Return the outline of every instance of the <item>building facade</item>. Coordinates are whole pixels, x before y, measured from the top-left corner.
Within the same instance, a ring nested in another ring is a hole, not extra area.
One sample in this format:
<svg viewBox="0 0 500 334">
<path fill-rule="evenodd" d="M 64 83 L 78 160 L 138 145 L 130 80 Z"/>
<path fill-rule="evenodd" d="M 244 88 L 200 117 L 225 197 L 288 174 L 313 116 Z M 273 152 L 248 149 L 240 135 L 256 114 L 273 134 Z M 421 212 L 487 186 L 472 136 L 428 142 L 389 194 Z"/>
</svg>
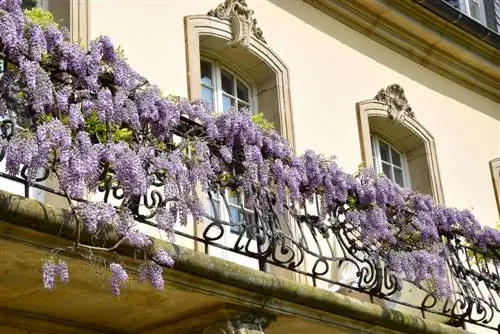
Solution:
<svg viewBox="0 0 500 334">
<path fill-rule="evenodd" d="M 500 217 L 500 0 L 429 1 L 239 0 L 115 0 L 47 0 L 25 5 L 37 5 L 52 12 L 57 21 L 69 29 L 73 40 L 84 46 L 99 35 L 107 35 L 123 49 L 130 65 L 168 94 L 205 99 L 221 114 L 231 107 L 246 108 L 255 113 L 262 113 L 289 142 L 298 155 L 310 148 L 327 156 L 335 155 L 337 163 L 346 171 L 355 173 L 360 165 L 372 167 L 402 186 L 432 196 L 436 202 L 453 207 L 471 209 L 482 224 L 495 227 Z M 314 287 L 324 293 L 337 294 L 379 305 L 365 306 L 400 311 L 420 319 L 423 310 L 384 300 L 375 300 L 366 294 L 348 292 L 346 287 L 356 281 L 356 265 L 329 267 L 321 275 L 308 275 L 317 269 L 317 254 L 328 248 L 332 257 L 339 256 L 343 249 L 339 242 L 331 247 L 329 239 L 321 239 L 304 232 L 301 237 L 316 242 L 295 272 L 276 265 L 263 266 L 258 257 L 247 256 L 244 251 L 234 252 L 233 245 L 240 242 L 243 234 L 236 226 L 228 226 L 223 238 L 214 238 L 222 247 L 207 242 L 211 224 L 207 222 L 189 224 L 178 231 L 196 239 L 180 235 L 178 245 L 256 270 L 260 269 L 291 282 Z M 208 328 L 200 315 L 206 312 L 216 319 L 224 319 L 235 312 L 231 307 L 219 311 L 224 289 L 217 285 L 217 298 L 208 293 L 195 309 L 183 300 L 179 307 L 183 309 L 154 329 L 148 327 L 160 319 L 161 308 L 153 308 L 150 317 L 132 317 L 130 322 L 144 322 L 145 326 L 132 326 L 138 332 L 190 333 L 203 324 L 206 333 L 231 333 Z M 345 319 L 347 311 L 339 306 L 339 323 L 335 324 L 336 310 L 325 323 L 285 303 L 274 308 L 278 317 L 293 317 L 296 334 L 308 330 L 358 332 L 411 331 L 407 327 L 370 320 L 356 327 Z M 125 330 L 127 321 L 109 321 L 89 311 L 87 317 L 64 317 L 60 306 L 40 311 L 46 319 L 30 324 L 42 332 L 51 321 L 47 314 L 56 314 L 58 330 L 67 332 L 68 318 L 77 319 L 82 332 Z M 228 195 L 227 210 L 221 198 L 207 198 L 207 213 L 228 222 L 233 209 L 239 216 L 241 201 Z M 37 299 L 28 299 L 29 308 L 19 301 L 9 312 L 14 320 L 3 328 L 5 333 L 15 332 L 36 306 Z M 428 332 L 445 332 L 458 324 L 447 317 L 433 312 L 426 314 Z M 293 332 L 282 322 L 255 317 L 240 321 L 257 324 L 259 328 L 268 326 L 269 333 Z M 398 301 L 409 303 L 426 295 L 406 285 L 397 296 Z M 32 188 L 29 197 L 57 206 L 60 199 Z M 1 179 L 2 189 L 24 196 L 26 192 L 21 184 Z M 229 304 L 241 297 L 240 307 L 254 306 L 241 292 L 230 290 Z M 475 332 L 491 331 L 462 318 L 458 325 Z M 183 274 L 171 280 L 178 298 L 189 298 L 181 293 Z M 248 232 L 244 237 L 250 252 L 257 252 Z M 136 294 L 124 304 L 145 305 Z M 489 322 L 498 327 L 500 316 L 494 311 Z M 91 274 L 85 272 L 78 284 L 85 286 Z M 160 297 L 162 306 L 171 310 L 167 297 Z M 69 301 L 84 289 L 79 287 L 73 296 L 60 297 Z M 8 265 L 17 268 L 13 254 Z M 187 270 L 191 278 L 201 274 Z M 204 282 L 200 285 L 209 290 L 211 284 Z M 367 319 L 376 319 L 367 310 Z M 180 319 L 199 318 L 182 323 Z M 259 333 L 248 327 L 246 333 Z M 493 297 L 491 304 L 500 302 Z M 448 323 L 441 327 L 434 323 Z"/>
</svg>

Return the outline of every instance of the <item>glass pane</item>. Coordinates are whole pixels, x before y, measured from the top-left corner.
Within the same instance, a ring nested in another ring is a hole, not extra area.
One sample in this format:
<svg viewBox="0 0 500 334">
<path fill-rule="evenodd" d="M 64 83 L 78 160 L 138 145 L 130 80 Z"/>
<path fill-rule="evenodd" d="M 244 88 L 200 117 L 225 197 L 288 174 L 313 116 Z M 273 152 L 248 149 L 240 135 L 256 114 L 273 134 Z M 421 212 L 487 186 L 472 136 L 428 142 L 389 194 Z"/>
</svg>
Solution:
<svg viewBox="0 0 500 334">
<path fill-rule="evenodd" d="M 382 161 L 391 162 L 389 158 L 389 146 L 382 142 L 379 142 L 380 153 L 381 159 Z"/>
<path fill-rule="evenodd" d="M 397 168 L 395 168 L 393 169 L 394 175 L 394 181 L 402 187 L 404 187 L 404 183 L 403 174 L 402 170 Z"/>
<path fill-rule="evenodd" d="M 237 81 L 237 97 L 242 100 L 246 102 L 249 102 L 249 91 L 247 87 L 242 83 L 238 80 Z"/>
<path fill-rule="evenodd" d="M 201 61 L 201 82 L 207 85 L 212 86 L 213 86 L 212 77 L 212 66 L 210 63 L 203 61 Z"/>
<path fill-rule="evenodd" d="M 207 200 L 206 209 L 208 216 L 216 219 L 220 219 L 220 215 L 219 210 L 220 204 L 218 200 L 212 198 L 212 201 L 210 201 L 210 199 Z"/>
<path fill-rule="evenodd" d="M 240 222 L 242 218 L 240 214 L 240 212 L 238 208 L 230 206 L 229 208 L 230 210 L 229 215 L 230 213 L 230 221 L 233 223 Z"/>
<path fill-rule="evenodd" d="M 213 91 L 212 89 L 202 85 L 202 98 L 208 102 L 209 104 L 213 106 Z"/>
<path fill-rule="evenodd" d="M 229 110 L 234 104 L 234 100 L 224 95 L 223 96 L 222 98 L 223 102 L 222 104 L 223 110 L 221 111 L 225 112 Z"/>
<path fill-rule="evenodd" d="M 232 190 L 228 190 L 227 193 L 227 197 L 228 203 L 238 205 L 238 196 L 236 192 Z"/>
<path fill-rule="evenodd" d="M 233 80 L 232 76 L 228 73 L 222 70 L 221 73 L 221 80 L 222 90 L 226 93 L 234 96 L 233 85 Z"/>
<path fill-rule="evenodd" d="M 391 166 L 385 163 L 382 163 L 382 166 L 383 172 L 389 179 L 393 179 L 392 175 L 391 174 Z"/>
<path fill-rule="evenodd" d="M 469 6 L 470 16 L 479 21 L 481 20 L 480 7 L 480 5 L 478 1 L 473 0 L 469 0 Z"/>
<path fill-rule="evenodd" d="M 402 167 L 401 155 L 393 149 L 391 149 L 392 163 L 397 166 Z"/>
</svg>

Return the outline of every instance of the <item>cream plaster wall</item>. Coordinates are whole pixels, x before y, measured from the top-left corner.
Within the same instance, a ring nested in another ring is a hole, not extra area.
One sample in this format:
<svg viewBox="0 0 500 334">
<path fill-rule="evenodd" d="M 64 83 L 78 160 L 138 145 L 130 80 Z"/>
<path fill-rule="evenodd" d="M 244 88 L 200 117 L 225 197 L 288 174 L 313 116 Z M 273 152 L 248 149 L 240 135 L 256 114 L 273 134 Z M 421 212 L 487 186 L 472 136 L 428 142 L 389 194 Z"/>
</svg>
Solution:
<svg viewBox="0 0 500 334">
<path fill-rule="evenodd" d="M 378 90 L 392 83 L 398 83 L 403 87 L 419 121 L 434 135 L 446 204 L 462 208 L 471 208 L 482 223 L 492 225 L 499 219 L 491 181 L 488 162 L 500 154 L 500 105 L 454 83 L 358 33 L 299 0 L 248 0 L 269 45 L 290 68 L 292 105 L 297 152 L 301 152 L 308 148 L 327 154 L 335 154 L 346 171 L 355 171 L 361 157 L 354 103 L 374 97 Z M 186 63 L 183 16 L 204 14 L 223 0 L 90 0 L 90 34 L 92 38 L 102 34 L 110 35 L 117 45 L 122 45 L 132 66 L 169 93 L 187 95 Z"/>
</svg>

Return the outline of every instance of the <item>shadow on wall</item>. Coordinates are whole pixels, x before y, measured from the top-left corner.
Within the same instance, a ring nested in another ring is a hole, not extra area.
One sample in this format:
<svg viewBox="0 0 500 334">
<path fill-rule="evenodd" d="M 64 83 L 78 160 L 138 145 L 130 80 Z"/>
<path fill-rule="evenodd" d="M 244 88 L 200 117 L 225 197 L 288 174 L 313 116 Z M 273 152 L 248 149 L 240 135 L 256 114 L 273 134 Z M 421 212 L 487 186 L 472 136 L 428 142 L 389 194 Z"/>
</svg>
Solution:
<svg viewBox="0 0 500 334">
<path fill-rule="evenodd" d="M 336 40 L 359 52 L 385 66 L 425 86 L 430 89 L 468 106 L 500 121 L 500 111 L 497 104 L 493 101 L 483 97 L 458 84 L 455 83 L 415 62 L 379 43 L 375 41 L 371 41 L 367 42 L 367 37 L 336 20 L 324 14 L 325 20 L 318 20 L 318 14 L 319 10 L 305 3 L 301 0 L 268 0 L 273 4 L 318 30 L 330 36 Z M 378 47 L 373 47 L 375 43 Z"/>
</svg>

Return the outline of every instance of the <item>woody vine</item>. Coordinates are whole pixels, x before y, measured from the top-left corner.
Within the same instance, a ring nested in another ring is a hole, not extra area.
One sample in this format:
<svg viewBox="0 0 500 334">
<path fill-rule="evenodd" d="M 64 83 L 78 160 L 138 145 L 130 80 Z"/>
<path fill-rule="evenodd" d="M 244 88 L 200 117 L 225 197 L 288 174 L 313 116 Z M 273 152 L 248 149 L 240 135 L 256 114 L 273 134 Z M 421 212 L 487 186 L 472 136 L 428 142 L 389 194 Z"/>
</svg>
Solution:
<svg viewBox="0 0 500 334">
<path fill-rule="evenodd" d="M 163 268 L 174 266 L 172 258 L 164 249 L 155 249 L 152 239 L 140 230 L 142 198 L 155 186 L 161 193 L 161 200 L 154 212 L 154 226 L 173 242 L 175 226 L 186 224 L 189 218 L 200 222 L 206 214 L 196 188 L 215 191 L 222 186 L 244 194 L 247 206 L 257 203 L 262 211 L 270 213 L 276 208 L 282 212 L 285 206 L 298 214 L 305 203 L 316 198 L 320 208 L 320 220 L 331 219 L 339 208 L 345 208 L 345 219 L 359 230 L 361 242 L 366 245 L 376 245 L 386 266 L 400 278 L 418 285 L 430 281 L 437 296 L 447 296 L 450 292 L 445 272 L 443 234 L 461 233 L 471 245 L 485 251 L 496 251 L 500 243 L 500 234 L 494 229 L 481 227 L 470 211 L 443 207 L 427 196 L 404 189 L 370 170 L 361 170 L 355 176 L 342 171 L 334 161 L 310 151 L 296 157 L 286 141 L 261 118 L 252 116 L 249 112 L 234 110 L 218 115 L 204 102 L 168 96 L 133 70 L 108 37 L 102 36 L 91 42 L 88 51 L 69 41 L 69 33 L 55 23 L 49 14 L 36 9 L 23 13 L 20 0 L 0 0 L 0 55 L 8 65 L 0 81 L 0 113 L 9 133 L 1 143 L 6 152 L 6 169 L 15 176 L 23 169 L 29 181 L 34 182 L 42 169 L 54 175 L 76 223 L 76 231 L 72 249 L 87 252 L 113 252 L 126 243 L 144 254 L 138 276 L 160 290 L 164 287 Z M 66 263 L 55 255 L 43 263 L 43 285 L 51 291 L 57 282 L 67 283 L 69 275 Z M 108 263 L 111 291 L 117 296 L 128 276 L 121 262 Z M 117 205 L 98 200 L 94 193 L 107 188 L 120 193 L 121 202 Z M 189 120 L 196 131 L 186 131 L 180 141 L 173 140 L 183 120 Z M 92 237 L 83 241 L 83 233 Z M 111 244 L 108 235 L 116 236 Z"/>
</svg>

